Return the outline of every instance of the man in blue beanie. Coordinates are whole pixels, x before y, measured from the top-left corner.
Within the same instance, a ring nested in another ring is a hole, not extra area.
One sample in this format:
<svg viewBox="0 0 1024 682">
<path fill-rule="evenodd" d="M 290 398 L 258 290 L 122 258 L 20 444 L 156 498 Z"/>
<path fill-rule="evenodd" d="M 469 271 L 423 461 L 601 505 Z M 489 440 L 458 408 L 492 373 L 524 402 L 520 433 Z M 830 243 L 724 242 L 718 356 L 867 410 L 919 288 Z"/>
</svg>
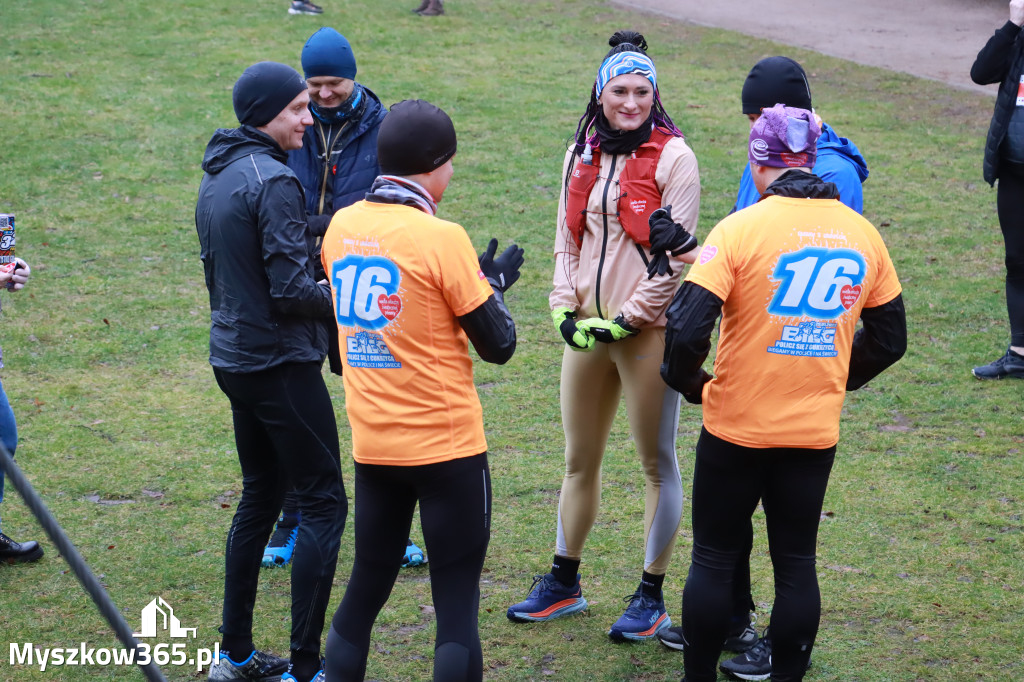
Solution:
<svg viewBox="0 0 1024 682">
<path fill-rule="evenodd" d="M 301 148 L 290 151 L 287 162 L 303 186 L 308 224 L 317 244 L 317 280 L 325 277 L 320 266 L 319 251 L 321 240 L 335 212 L 364 198 L 380 171 L 377 156 L 378 127 L 387 112 L 374 92 L 355 81 L 358 66 L 348 40 L 333 28 L 323 26 L 306 41 L 301 54 L 301 61 L 308 91 L 313 125 L 306 130 Z M 291 563 L 301 519 L 297 494 L 290 491 L 286 496 L 281 516 L 264 552 L 262 565 L 267 568 L 282 567 Z M 331 343 L 329 354 L 331 370 L 340 375 L 341 363 L 333 321 L 326 320 Z M 409 540 L 404 565 L 411 567 L 426 563 L 425 553 Z"/>
<path fill-rule="evenodd" d="M 305 81 L 292 67 L 272 62 L 261 62 L 246 69 L 233 88 L 233 105 L 240 127 L 216 130 L 207 147 L 195 216 L 211 310 L 210 361 L 217 384 L 230 402 L 243 490 L 227 537 L 220 659 L 209 669 L 209 681 L 309 682 L 321 675 L 320 642 L 347 511 L 334 409 L 321 370 L 329 343 L 324 319 L 332 320 L 331 289 L 314 276 L 314 240 L 307 227 L 301 185 L 285 163 L 288 151 L 302 147 L 305 129 L 312 124 Z M 299 491 L 303 524 L 297 538 L 298 553 L 292 573 L 291 661 L 254 649 L 253 616 L 262 553 L 288 486 Z"/>
</svg>

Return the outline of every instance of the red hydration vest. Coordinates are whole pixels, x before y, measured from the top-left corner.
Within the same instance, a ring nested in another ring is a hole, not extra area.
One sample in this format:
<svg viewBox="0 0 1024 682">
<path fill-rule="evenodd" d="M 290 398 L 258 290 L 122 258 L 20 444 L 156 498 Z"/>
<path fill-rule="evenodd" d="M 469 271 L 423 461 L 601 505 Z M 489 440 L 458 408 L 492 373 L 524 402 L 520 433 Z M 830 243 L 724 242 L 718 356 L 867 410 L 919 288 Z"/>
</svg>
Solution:
<svg viewBox="0 0 1024 682">
<path fill-rule="evenodd" d="M 673 137 L 654 127 L 649 141 L 643 144 L 626 160 L 618 181 L 620 191 L 615 214 L 626 233 L 637 243 L 646 248 L 650 246 L 648 216 L 661 205 L 661 194 L 655 181 L 655 175 L 663 148 Z M 581 246 L 585 230 L 588 199 L 597 181 L 600 168 L 600 149 L 594 149 L 592 165 L 578 161 L 569 180 L 566 204 L 566 221 L 577 247 Z"/>
</svg>

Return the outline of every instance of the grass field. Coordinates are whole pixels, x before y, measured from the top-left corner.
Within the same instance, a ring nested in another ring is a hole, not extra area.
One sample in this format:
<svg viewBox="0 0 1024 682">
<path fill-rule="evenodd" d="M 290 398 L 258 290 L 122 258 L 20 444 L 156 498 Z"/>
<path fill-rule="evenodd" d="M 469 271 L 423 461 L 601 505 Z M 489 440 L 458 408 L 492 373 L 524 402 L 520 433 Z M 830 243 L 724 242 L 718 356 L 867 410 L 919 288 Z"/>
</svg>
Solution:
<svg viewBox="0 0 1024 682">
<path fill-rule="evenodd" d="M 872 171 L 865 188 L 865 214 L 883 233 L 903 282 L 910 334 L 910 351 L 897 366 L 849 398 L 818 545 L 824 610 L 810 680 L 1024 680 L 1022 548 L 1024 414 L 1021 382 L 977 383 L 968 370 L 1003 353 L 1008 337 L 994 192 L 981 179 L 980 163 L 992 98 L 717 30 L 704 29 L 580 0 L 450 0 L 448 16 L 428 21 L 407 11 L 416 3 L 327 0 L 324 18 L 287 16 L 285 0 L 240 3 L 37 0 L 0 5 L 3 144 L 0 160 L 0 211 L 18 215 L 18 253 L 34 267 L 29 289 L 3 296 L 4 385 L 20 421 L 19 463 L 136 629 L 143 606 L 161 595 L 199 636 L 189 646 L 211 646 L 218 639 L 224 540 L 241 486 L 227 406 L 207 364 L 208 307 L 193 219 L 203 148 L 216 127 L 233 127 L 230 88 L 245 66 L 266 58 L 298 65 L 300 46 L 319 25 L 332 25 L 352 40 L 362 81 L 388 104 L 409 97 L 427 98 L 449 111 L 460 135 L 456 174 L 439 214 L 464 225 L 479 249 L 493 235 L 526 247 L 525 273 L 507 299 L 520 331 L 517 355 L 504 368 L 477 363 L 477 382 L 485 410 L 494 488 L 494 529 L 482 584 L 481 632 L 487 680 L 677 680 L 683 658 L 654 644 L 617 646 L 604 635 L 638 582 L 642 552 L 642 477 L 621 416 L 607 450 L 603 505 L 582 565 L 589 612 L 541 626 L 511 625 L 503 614 L 551 560 L 563 445 L 556 394 L 561 345 L 547 314 L 559 162 L 613 30 L 635 27 L 647 35 L 665 104 L 699 158 L 702 182 L 701 238 L 729 210 L 745 158 L 746 118 L 740 113 L 739 90 L 749 67 L 762 57 L 785 52 L 807 66 L 818 113 L 861 148 Z M 114 646 L 114 637 L 49 542 L 39 564 L 0 568 L 0 638 L 41 647 Z M 434 630 L 427 573 L 404 571 L 377 623 L 368 679 L 429 680 Z M 288 571 L 265 572 L 257 609 L 256 645 L 286 654 L 288 642 Z M 2 653 L 0 680 L 135 680 L 138 671 L 107 666 L 36 669 L 15 665 Z M 687 504 L 675 560 L 666 581 L 670 614 L 678 621 L 690 539 Z M 10 486 L 2 526 L 14 539 L 45 538 Z M 677 449 L 688 489 L 700 411 L 684 403 Z M 762 531 L 758 530 L 752 569 L 763 625 L 773 584 Z M 332 606 L 341 598 L 351 558 L 351 528 L 344 535 Z M 345 454 L 349 441 L 341 382 L 330 376 Z M 206 678 L 183 667 L 166 667 L 172 681 Z M 351 487 L 352 463 L 343 456 L 346 483 Z"/>
</svg>

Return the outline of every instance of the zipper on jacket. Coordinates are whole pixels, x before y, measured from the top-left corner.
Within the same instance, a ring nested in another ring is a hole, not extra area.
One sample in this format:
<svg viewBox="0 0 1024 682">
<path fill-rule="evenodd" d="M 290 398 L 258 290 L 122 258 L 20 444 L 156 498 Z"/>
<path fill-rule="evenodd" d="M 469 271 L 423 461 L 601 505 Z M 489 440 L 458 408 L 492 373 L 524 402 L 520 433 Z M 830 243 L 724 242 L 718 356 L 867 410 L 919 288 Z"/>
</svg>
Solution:
<svg viewBox="0 0 1024 682">
<path fill-rule="evenodd" d="M 327 179 L 330 171 L 330 151 L 328 148 L 327 136 L 324 134 L 323 125 L 318 122 L 316 126 L 317 131 L 320 135 L 322 148 L 324 149 L 324 168 L 319 195 L 319 204 L 317 210 L 317 216 L 323 213 L 325 199 Z"/>
<path fill-rule="evenodd" d="M 598 317 L 604 318 L 605 317 L 602 311 L 600 297 L 600 289 L 609 233 L 608 224 L 608 208 L 607 204 L 608 192 L 614 176 L 617 158 L 617 155 L 612 155 L 612 158 L 608 177 L 603 192 L 602 203 L 603 238 L 597 273 L 595 289 L 595 301 Z"/>
<path fill-rule="evenodd" d="M 329 175 L 332 167 L 333 147 L 340 140 L 348 122 L 343 123 L 337 134 L 333 138 L 329 143 L 330 133 L 332 126 L 328 127 L 328 135 L 324 135 L 324 126 L 317 120 L 316 128 L 320 135 L 322 148 L 324 149 L 324 168 L 319 195 L 319 204 L 317 210 L 317 215 L 323 214 L 326 197 L 326 187 Z"/>
</svg>

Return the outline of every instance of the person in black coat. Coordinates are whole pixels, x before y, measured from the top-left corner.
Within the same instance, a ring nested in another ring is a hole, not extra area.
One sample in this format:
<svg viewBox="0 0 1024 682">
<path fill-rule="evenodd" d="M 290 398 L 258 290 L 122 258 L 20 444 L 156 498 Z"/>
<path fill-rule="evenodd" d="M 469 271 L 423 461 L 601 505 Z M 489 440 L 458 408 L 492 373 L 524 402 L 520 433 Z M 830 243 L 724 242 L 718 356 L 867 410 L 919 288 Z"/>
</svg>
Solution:
<svg viewBox="0 0 1024 682">
<path fill-rule="evenodd" d="M 1010 346 L 1004 355 L 990 363 L 973 369 L 973 375 L 979 379 L 1024 378 L 1024 33 L 1020 30 L 1024 22 L 1024 0 L 1009 0 L 1009 21 L 998 29 L 979 53 L 971 70 L 972 81 L 982 85 L 996 83 L 1000 84 L 985 147 L 983 169 L 984 179 L 993 185 L 998 178 L 997 211 L 1005 246 L 1006 283 L 1005 287 L 1010 328 Z"/>
<path fill-rule="evenodd" d="M 341 477 L 339 440 L 333 407 L 320 369 L 329 345 L 323 319 L 333 314 L 328 282 L 314 277 L 314 240 L 307 224 L 301 183 L 285 164 L 288 150 L 300 147 L 306 128 L 312 124 L 305 81 L 291 66 L 263 61 L 248 68 L 234 85 L 233 105 L 241 127 L 217 130 L 207 146 L 195 216 L 211 309 L 210 360 L 216 381 L 231 403 L 237 453 L 242 471 L 242 493 L 227 539 L 221 656 L 209 673 L 209 680 L 293 680 L 309 682 L 321 673 L 320 642 L 348 504 Z M 289 484 L 300 493 L 302 519 L 292 575 L 291 662 L 254 649 L 253 614 L 262 554 Z"/>
</svg>

